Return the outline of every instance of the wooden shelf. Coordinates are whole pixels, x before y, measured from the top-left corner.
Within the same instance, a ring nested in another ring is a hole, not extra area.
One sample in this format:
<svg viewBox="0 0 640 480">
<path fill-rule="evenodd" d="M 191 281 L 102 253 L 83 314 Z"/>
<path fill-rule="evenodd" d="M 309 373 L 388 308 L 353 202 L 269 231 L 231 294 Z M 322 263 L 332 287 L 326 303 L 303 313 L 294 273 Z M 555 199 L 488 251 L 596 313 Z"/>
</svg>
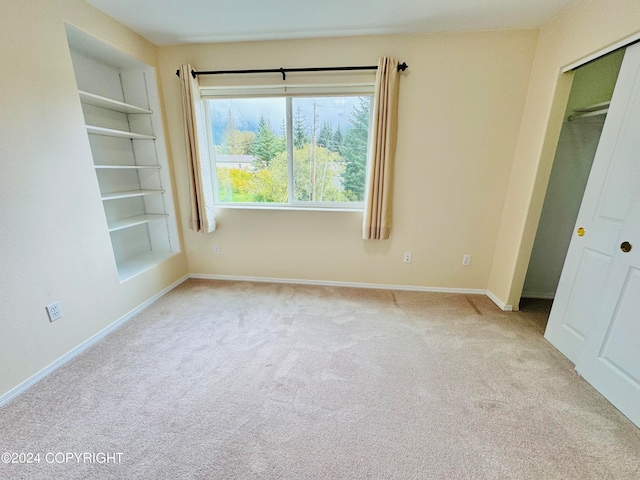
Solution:
<svg viewBox="0 0 640 480">
<path fill-rule="evenodd" d="M 108 223 L 109 232 L 113 232 L 121 230 L 135 226 L 145 224 L 153 221 L 163 219 L 169 216 L 165 214 L 143 214 L 112 221 Z"/>
<path fill-rule="evenodd" d="M 116 192 L 106 193 L 102 193 L 102 201 L 111 200 L 137 197 L 141 196 L 157 194 L 163 194 L 165 190 L 146 190 L 142 189 L 140 190 L 136 190 Z"/>
<path fill-rule="evenodd" d="M 113 137 L 133 139 L 148 140 L 154 140 L 157 138 L 155 136 L 136 133 L 118 130 L 95 126 L 90 125 L 86 125 L 87 132 L 90 134 L 100 135 Z"/>
<path fill-rule="evenodd" d="M 152 114 L 151 110 L 129 104 L 83 91 L 79 91 L 79 95 L 82 103 L 122 113 L 131 114 Z"/>
<path fill-rule="evenodd" d="M 133 169 L 137 170 L 144 169 L 159 169 L 162 167 L 159 165 L 95 165 L 95 169 Z"/>
</svg>

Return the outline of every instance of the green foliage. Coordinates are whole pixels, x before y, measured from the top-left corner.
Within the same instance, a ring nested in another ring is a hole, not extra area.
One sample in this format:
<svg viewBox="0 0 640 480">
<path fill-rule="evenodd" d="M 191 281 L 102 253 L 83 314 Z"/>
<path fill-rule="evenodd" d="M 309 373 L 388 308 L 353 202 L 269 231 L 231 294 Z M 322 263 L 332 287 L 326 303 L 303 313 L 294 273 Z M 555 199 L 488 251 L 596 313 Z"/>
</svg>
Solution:
<svg viewBox="0 0 640 480">
<path fill-rule="evenodd" d="M 349 119 L 350 126 L 343 135 L 339 125 L 334 132 L 331 125 L 325 122 L 320 129 L 314 155 L 304 116 L 298 108 L 294 117 L 293 132 L 294 199 L 298 201 L 340 202 L 363 201 L 366 169 L 370 97 L 360 97 L 360 103 L 352 109 Z M 226 143 L 221 146 L 227 154 L 250 154 L 256 157 L 255 169 L 248 169 L 217 167 L 220 202 L 235 202 L 286 203 L 288 199 L 288 172 L 286 142 L 286 126 L 283 121 L 281 127 L 282 135 L 275 135 L 267 119 L 261 117 L 256 134 L 237 131 L 233 118 L 229 114 L 225 136 Z M 249 153 L 233 140 L 249 137 L 253 136 Z M 315 193 L 314 188 L 313 167 L 315 162 Z"/>
<path fill-rule="evenodd" d="M 217 172 L 219 188 L 219 197 L 221 202 L 253 202 L 286 203 L 288 198 L 287 165 L 287 152 L 283 151 L 278 153 L 271 161 L 268 167 L 257 171 L 246 170 L 235 168 L 218 167 Z M 345 169 L 344 163 L 338 154 L 322 147 L 316 147 L 316 201 L 337 202 L 349 201 L 350 197 L 342 189 L 340 178 Z M 311 144 L 305 144 L 302 149 L 294 149 L 294 198 L 299 201 L 311 201 L 312 195 L 312 183 Z"/>
<path fill-rule="evenodd" d="M 337 152 L 338 154 L 342 154 L 342 150 L 344 143 L 344 139 L 343 135 L 341 131 L 340 125 L 339 124 L 336 130 L 333 135 L 333 139 L 332 143 L 329 148 L 333 151 Z"/>
<path fill-rule="evenodd" d="M 232 115 L 231 111 L 229 111 L 222 145 L 220 149 L 218 149 L 218 153 L 229 155 L 249 155 L 252 153 L 252 149 L 255 138 L 255 133 L 248 131 L 239 131 L 236 126 L 235 120 Z"/>
<path fill-rule="evenodd" d="M 265 168 L 269 166 L 270 162 L 281 149 L 281 142 L 278 142 L 277 138 L 271 128 L 269 120 L 261 116 L 258 126 L 258 131 L 256 133 L 252 151 L 258 163 L 257 168 Z"/>
<path fill-rule="evenodd" d="M 339 154 L 317 145 L 315 153 L 316 167 L 315 172 L 315 201 L 338 202 L 349 200 L 343 194 L 340 178 L 344 171 L 344 164 Z M 313 171 L 311 145 L 307 144 L 300 149 L 294 149 L 294 198 L 299 201 L 313 201 Z"/>
<path fill-rule="evenodd" d="M 288 198 L 286 173 L 284 178 L 276 172 L 271 169 L 264 169 L 255 173 L 254 180 L 253 198 L 251 201 L 256 202 L 279 203 L 286 203 Z"/>
<path fill-rule="evenodd" d="M 294 148 L 301 149 L 305 144 L 310 142 L 310 137 L 308 134 L 308 127 L 306 123 L 306 120 L 299 107 L 298 107 L 294 116 L 293 123 L 293 138 Z"/>
<path fill-rule="evenodd" d="M 250 180 L 244 173 L 250 173 L 240 169 L 231 169 L 218 166 L 216 170 L 218 183 L 218 193 L 220 202 L 239 202 L 246 201 L 243 197 L 244 192 L 248 192 L 248 184 Z"/>
<path fill-rule="evenodd" d="M 224 153 L 231 155 L 252 155 L 252 148 L 255 141 L 255 134 L 250 131 L 236 131 L 228 137 L 225 144 L 226 148 Z"/>
<path fill-rule="evenodd" d="M 217 167 L 217 172 L 219 191 L 219 199 L 221 203 L 231 202 L 250 203 L 254 202 L 285 203 L 288 197 L 287 192 L 287 186 L 286 171 L 284 172 L 285 176 L 283 179 L 281 174 L 271 169 L 264 169 L 257 171 L 253 171 L 236 168 Z"/>
<path fill-rule="evenodd" d="M 341 149 L 343 157 L 346 163 L 343 179 L 344 190 L 350 194 L 355 201 L 364 201 L 364 190 L 366 170 L 370 99 L 369 97 L 360 97 L 360 104 L 354 107 L 350 115 L 351 128 L 347 131 L 342 149 Z"/>
<path fill-rule="evenodd" d="M 333 131 L 332 127 L 328 122 L 324 122 L 320 130 L 317 141 L 317 145 L 322 147 L 331 149 L 333 142 Z"/>
</svg>

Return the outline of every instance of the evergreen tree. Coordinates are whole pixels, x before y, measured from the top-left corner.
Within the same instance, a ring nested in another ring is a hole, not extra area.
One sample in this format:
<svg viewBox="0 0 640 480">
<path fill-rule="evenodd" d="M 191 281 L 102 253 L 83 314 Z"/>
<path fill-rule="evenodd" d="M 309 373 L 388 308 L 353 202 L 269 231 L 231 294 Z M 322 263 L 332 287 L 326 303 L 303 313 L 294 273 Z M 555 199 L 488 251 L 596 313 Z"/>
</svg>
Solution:
<svg viewBox="0 0 640 480">
<path fill-rule="evenodd" d="M 333 130 L 331 125 L 327 122 L 323 122 L 317 141 L 317 145 L 325 148 L 329 148 L 333 142 Z"/>
<path fill-rule="evenodd" d="M 223 140 L 223 143 L 218 151 L 220 154 L 231 155 L 250 155 L 255 136 L 254 132 L 246 131 L 242 131 L 238 130 L 235 120 L 230 109 L 227 116 L 227 117 Z"/>
<path fill-rule="evenodd" d="M 268 167 L 271 161 L 278 152 L 278 144 L 276 135 L 272 131 L 269 120 L 261 116 L 259 121 L 258 128 L 253 146 L 253 154 L 257 159 L 259 167 L 264 168 Z"/>
<path fill-rule="evenodd" d="M 256 134 L 251 131 L 239 131 L 235 139 L 235 146 L 234 150 L 228 153 L 235 155 L 253 155 L 253 147 L 255 140 Z"/>
<path fill-rule="evenodd" d="M 221 153 L 226 154 L 232 154 L 231 150 L 234 150 L 235 146 L 235 138 L 239 132 L 237 128 L 235 120 L 232 114 L 231 109 L 229 109 L 226 120 L 226 124 L 223 139 L 223 143 Z"/>
<path fill-rule="evenodd" d="M 342 150 L 342 155 L 345 161 L 345 171 L 343 175 L 343 185 L 345 192 L 350 193 L 354 201 L 364 201 L 364 195 L 365 179 L 366 171 L 367 151 L 370 103 L 370 97 L 359 97 L 360 104 L 354 106 L 350 114 L 349 120 L 351 124 L 351 128 L 347 131 Z"/>
<path fill-rule="evenodd" d="M 299 107 L 298 106 L 294 117 L 293 134 L 294 148 L 301 149 L 306 143 L 310 143 L 310 137 L 308 134 L 308 128 L 306 124 L 306 121 Z"/>
<path fill-rule="evenodd" d="M 339 123 L 337 128 L 333 135 L 333 139 L 329 147 L 333 151 L 342 154 L 342 150 L 344 142 L 344 138 L 341 131 Z"/>
<path fill-rule="evenodd" d="M 276 137 L 276 149 L 278 153 L 285 151 L 287 147 L 287 128 L 285 119 L 283 119 L 280 126 L 280 135 Z"/>
</svg>

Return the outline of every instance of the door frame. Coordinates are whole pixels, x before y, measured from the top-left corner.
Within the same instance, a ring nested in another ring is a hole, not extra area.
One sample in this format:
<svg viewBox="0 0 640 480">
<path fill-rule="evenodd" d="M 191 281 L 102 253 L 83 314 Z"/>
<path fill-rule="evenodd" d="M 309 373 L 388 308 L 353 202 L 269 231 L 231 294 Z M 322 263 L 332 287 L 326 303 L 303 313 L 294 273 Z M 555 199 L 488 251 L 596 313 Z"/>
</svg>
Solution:
<svg viewBox="0 0 640 480">
<path fill-rule="evenodd" d="M 529 198 L 524 227 L 517 250 L 517 257 L 514 270 L 511 278 L 509 291 L 504 310 L 518 310 L 523 290 L 526 274 L 531 257 L 536 234 L 540 222 L 544 200 L 557 148 L 565 112 L 573 81 L 574 70 L 586 64 L 596 60 L 618 49 L 640 42 L 640 31 L 627 37 L 560 67 L 556 76 L 551 105 L 548 113 L 542 148 L 539 155 L 532 192 Z"/>
</svg>

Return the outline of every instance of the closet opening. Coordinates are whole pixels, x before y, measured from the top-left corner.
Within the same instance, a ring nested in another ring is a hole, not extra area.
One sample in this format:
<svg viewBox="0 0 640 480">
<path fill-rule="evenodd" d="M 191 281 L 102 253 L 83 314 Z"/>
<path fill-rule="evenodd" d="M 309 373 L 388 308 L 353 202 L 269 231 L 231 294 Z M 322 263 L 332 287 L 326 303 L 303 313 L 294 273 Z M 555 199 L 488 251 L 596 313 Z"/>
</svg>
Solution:
<svg viewBox="0 0 640 480">
<path fill-rule="evenodd" d="M 610 102 L 624 55 L 624 47 L 575 69 L 574 76 L 542 210 L 521 296 L 521 308 L 532 308 L 550 310 L 556 291 L 575 225 Z"/>
</svg>

